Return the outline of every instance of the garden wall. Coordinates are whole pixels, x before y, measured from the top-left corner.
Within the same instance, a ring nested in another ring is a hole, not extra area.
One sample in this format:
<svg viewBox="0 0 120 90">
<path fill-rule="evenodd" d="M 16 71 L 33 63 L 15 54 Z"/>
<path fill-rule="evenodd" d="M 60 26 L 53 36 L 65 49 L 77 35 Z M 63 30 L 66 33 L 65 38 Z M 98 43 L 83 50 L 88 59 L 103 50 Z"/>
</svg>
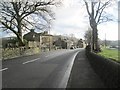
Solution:
<svg viewBox="0 0 120 90">
<path fill-rule="evenodd" d="M 100 77 L 108 88 L 116 88 L 120 87 L 120 63 L 114 61 L 109 59 L 107 59 L 94 53 L 87 51 L 86 50 L 86 54 L 90 63 L 94 70 Z"/>
</svg>

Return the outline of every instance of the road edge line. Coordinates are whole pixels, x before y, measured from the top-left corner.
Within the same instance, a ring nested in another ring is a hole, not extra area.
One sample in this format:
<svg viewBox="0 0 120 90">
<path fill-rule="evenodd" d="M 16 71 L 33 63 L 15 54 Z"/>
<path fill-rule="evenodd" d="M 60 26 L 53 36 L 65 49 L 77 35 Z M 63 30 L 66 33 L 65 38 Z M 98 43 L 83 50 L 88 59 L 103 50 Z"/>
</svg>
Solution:
<svg viewBox="0 0 120 90">
<path fill-rule="evenodd" d="M 7 70 L 9 68 L 3 68 L 5 69 L 1 69 L 0 72 L 3 71 Z"/>
<path fill-rule="evenodd" d="M 75 53 L 72 59 L 72 61 L 68 67 L 63 78 L 63 79 L 67 77 L 67 80 L 66 81 L 62 80 L 62 81 L 58 88 L 65 88 L 67 87 L 70 76 L 74 62 L 76 57 L 80 51 L 79 51 Z M 64 86 L 63 84 L 64 82 Z M 62 87 L 62 86 L 63 86 L 64 87 Z"/>
</svg>

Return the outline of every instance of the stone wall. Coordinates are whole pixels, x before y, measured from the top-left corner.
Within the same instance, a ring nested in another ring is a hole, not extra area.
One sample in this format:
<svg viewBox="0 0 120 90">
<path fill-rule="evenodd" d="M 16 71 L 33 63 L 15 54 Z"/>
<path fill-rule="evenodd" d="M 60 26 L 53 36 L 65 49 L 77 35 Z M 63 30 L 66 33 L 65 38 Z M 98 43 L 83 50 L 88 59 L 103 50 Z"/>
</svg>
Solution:
<svg viewBox="0 0 120 90">
<path fill-rule="evenodd" d="M 120 63 L 114 61 L 103 57 L 91 52 L 87 51 L 86 50 L 86 54 L 88 58 L 90 63 L 94 70 L 100 77 L 103 81 L 107 87 L 112 88 L 116 88 L 120 87 Z"/>
</svg>

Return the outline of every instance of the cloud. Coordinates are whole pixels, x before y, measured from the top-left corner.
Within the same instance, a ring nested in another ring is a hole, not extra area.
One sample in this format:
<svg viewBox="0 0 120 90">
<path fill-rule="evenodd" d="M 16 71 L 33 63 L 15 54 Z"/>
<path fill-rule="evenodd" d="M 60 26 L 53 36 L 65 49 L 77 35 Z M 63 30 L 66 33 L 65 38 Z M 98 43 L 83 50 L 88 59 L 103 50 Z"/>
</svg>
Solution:
<svg viewBox="0 0 120 90">
<path fill-rule="evenodd" d="M 88 17 L 86 17 L 87 15 L 86 9 L 84 5 L 80 3 L 80 0 L 64 0 L 64 5 L 61 7 L 56 9 L 55 11 L 56 15 L 56 19 L 53 26 L 52 31 L 61 34 L 59 33 L 64 34 L 70 34 L 70 33 L 74 34 L 77 38 L 81 38 L 82 37 L 83 39 L 85 31 L 88 29 L 89 25 Z M 106 32 L 108 37 L 107 38 L 112 40 L 117 39 L 117 31 L 118 31 L 116 27 L 117 25 L 117 23 L 115 22 L 110 22 L 105 24 L 105 23 L 98 26 L 99 32 L 98 32 L 100 39 L 104 39 L 104 36 L 103 31 L 105 34 L 105 30 Z M 114 16 L 112 18 L 115 20 L 117 17 L 117 5 L 114 4 L 118 4 L 116 2 L 111 6 L 113 7 L 108 7 L 106 10 L 106 12 L 112 15 Z M 114 30 L 115 37 L 110 37 L 110 34 L 113 33 Z M 107 27 L 107 32 L 106 30 Z"/>
<path fill-rule="evenodd" d="M 51 34 L 60 34 L 58 35 L 67 34 L 73 34 L 78 38 L 84 38 L 84 34 L 87 29 L 88 29 L 89 25 L 89 20 L 87 16 L 86 18 L 87 14 L 86 9 L 84 3 L 79 3 L 82 1 L 80 0 L 63 0 L 63 5 L 60 7 L 54 7 L 53 9 L 55 13 L 56 20 L 54 20 L 51 30 Z M 118 34 L 118 27 L 117 29 L 118 25 L 117 22 L 107 22 L 109 23 L 104 23 L 98 26 L 98 31 L 99 37 L 100 39 L 104 39 L 105 37 L 105 33 L 106 33 L 108 41 L 109 40 L 117 40 Z M 117 2 L 114 2 L 116 3 L 111 6 L 107 8 L 106 7 L 106 12 L 113 15 L 113 16 L 114 21 L 117 17 L 118 19 L 118 13 L 117 15 L 118 11 Z M 4 35 L 5 36 L 9 36 L 8 34 Z"/>
<path fill-rule="evenodd" d="M 105 38 L 105 33 L 106 35 L 106 39 L 109 40 L 118 40 L 118 24 L 119 23 L 115 22 L 110 23 L 112 22 L 107 22 L 107 23 L 99 25 L 98 29 L 99 37 L 100 39 L 104 40 Z"/>
<path fill-rule="evenodd" d="M 66 34 L 75 34 L 75 35 L 77 38 L 82 37 L 83 37 L 83 34 L 81 37 L 81 33 L 79 32 L 83 32 L 87 29 L 85 28 L 88 27 L 88 19 L 84 18 L 86 14 L 86 10 L 80 6 L 80 2 L 79 5 L 77 0 L 65 0 L 64 4 L 61 8 L 57 8 L 56 12 L 55 10 L 56 15 L 56 19 L 53 26 L 52 30 L 57 32 L 59 33 Z"/>
</svg>

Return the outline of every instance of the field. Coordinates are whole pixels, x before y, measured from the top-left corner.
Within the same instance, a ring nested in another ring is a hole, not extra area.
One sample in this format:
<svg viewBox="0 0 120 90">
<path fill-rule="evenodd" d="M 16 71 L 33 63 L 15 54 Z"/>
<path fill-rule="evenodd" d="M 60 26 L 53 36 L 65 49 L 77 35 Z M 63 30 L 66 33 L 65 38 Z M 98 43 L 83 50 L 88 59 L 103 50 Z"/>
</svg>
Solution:
<svg viewBox="0 0 120 90">
<path fill-rule="evenodd" d="M 102 48 L 102 52 L 98 53 L 100 55 L 106 57 L 104 58 L 109 58 L 116 61 L 120 62 L 120 60 L 118 56 L 120 55 L 120 51 L 119 51 L 116 49 L 104 48 Z"/>
</svg>

